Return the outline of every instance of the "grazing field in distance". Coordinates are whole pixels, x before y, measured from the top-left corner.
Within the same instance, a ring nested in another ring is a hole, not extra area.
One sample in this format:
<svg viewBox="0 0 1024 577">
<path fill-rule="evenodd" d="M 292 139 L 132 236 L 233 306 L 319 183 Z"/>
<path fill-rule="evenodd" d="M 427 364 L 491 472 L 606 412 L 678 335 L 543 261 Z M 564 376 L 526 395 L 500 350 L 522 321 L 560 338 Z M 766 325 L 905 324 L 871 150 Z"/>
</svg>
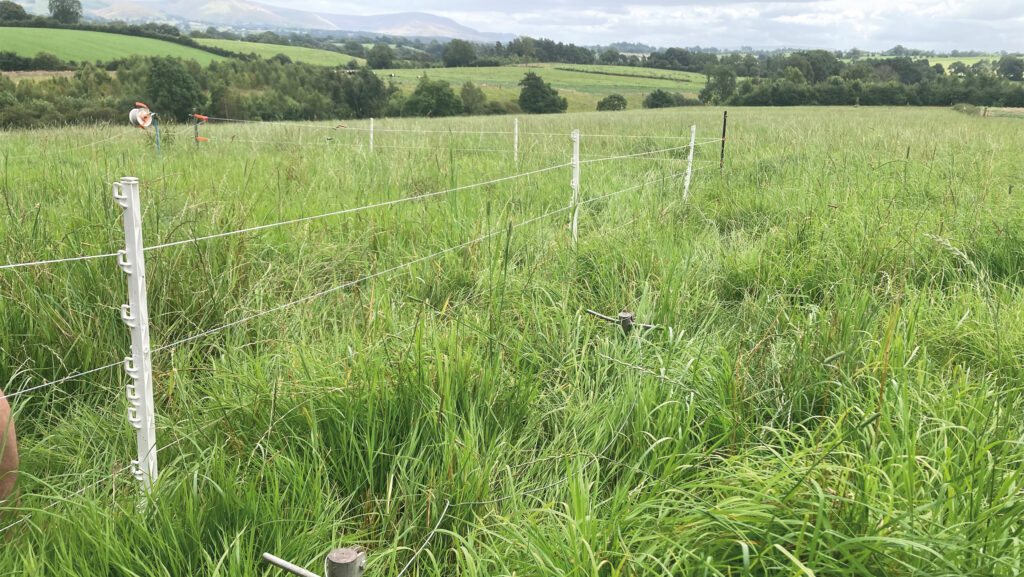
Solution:
<svg viewBox="0 0 1024 577">
<path fill-rule="evenodd" d="M 195 48 L 160 40 L 124 35 L 89 31 L 36 28 L 0 27 L 0 51 L 9 51 L 25 57 L 33 57 L 41 52 L 50 53 L 65 61 L 88 62 L 109 61 L 134 55 L 147 56 L 169 56 L 195 60 L 204 65 L 224 58 Z"/>
<path fill-rule="evenodd" d="M 255 53 L 264 59 L 268 59 L 278 54 L 283 54 L 289 57 L 292 61 L 324 66 L 343 67 L 351 61 L 355 61 L 360 65 L 365 65 L 365 59 L 330 51 L 297 46 L 290 46 L 220 39 L 195 39 L 199 44 L 221 48 L 243 54 Z"/>
<path fill-rule="evenodd" d="M 408 94 L 414 90 L 419 77 L 426 76 L 430 78 L 448 81 L 457 90 L 466 80 L 479 85 L 490 100 L 515 101 L 518 97 L 520 88 L 518 84 L 527 71 L 535 72 L 567 98 L 570 112 L 594 111 L 598 101 L 609 94 L 618 93 L 626 97 L 630 109 L 639 109 L 646 94 L 658 89 L 685 94 L 694 99 L 707 82 L 702 74 L 623 66 L 581 65 L 545 63 L 516 66 L 486 67 L 390 69 L 377 71 L 382 78 L 394 81 Z"/>
<path fill-rule="evenodd" d="M 693 108 L 519 117 L 519 159 L 513 160 L 512 117 L 376 120 L 372 153 L 367 123 L 204 123 L 197 152 L 188 126 L 164 124 L 161 157 L 150 132 L 117 126 L 0 132 L 0 264 L 114 253 L 125 243 L 110 183 L 128 175 L 140 178 L 161 478 L 144 505 L 127 467 L 136 455 L 135 432 L 125 421 L 125 278 L 112 257 L 0 270 L 0 368 L 6 393 L 41 387 L 13 398 L 22 457 L 21 498 L 3 511 L 1 527 L 33 515 L 4 534 L 0 565 L 6 573 L 98 577 L 112 575 L 269 575 L 259 558 L 265 550 L 318 573 L 330 548 L 357 544 L 369 550 L 367 575 L 508 575 L 829 575 L 1019 575 L 1024 557 L 1024 396 L 1020 355 L 1024 347 L 1024 124 L 1018 118 L 986 118 L 929 108 L 730 108 L 725 168 L 719 171 L 722 109 Z M 577 240 L 574 244 L 569 132 L 582 130 Z M 586 310 L 614 316 L 625 309 L 658 328 L 624 333 Z M 683 196 L 688 142 L 693 123 L 698 141 L 689 196 Z M 58 379 L 110 364 L 118 366 L 63 382 Z M 201 237 L 287 223 L 216 238 Z"/>
</svg>

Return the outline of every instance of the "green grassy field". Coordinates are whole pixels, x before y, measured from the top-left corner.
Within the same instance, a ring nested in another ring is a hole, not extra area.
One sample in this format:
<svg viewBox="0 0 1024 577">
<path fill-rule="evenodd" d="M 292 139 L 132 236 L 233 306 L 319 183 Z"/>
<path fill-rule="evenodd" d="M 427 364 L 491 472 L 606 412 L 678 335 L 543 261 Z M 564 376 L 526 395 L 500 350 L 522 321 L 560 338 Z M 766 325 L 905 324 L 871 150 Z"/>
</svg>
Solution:
<svg viewBox="0 0 1024 577">
<path fill-rule="evenodd" d="M 1024 401 L 1020 352 L 1024 346 L 1024 169 L 1018 161 L 1024 138 L 1020 119 L 976 117 L 936 108 L 730 108 L 727 161 L 720 173 L 717 142 L 698 147 L 690 197 L 683 197 L 684 149 L 581 166 L 578 244 L 572 244 L 569 167 L 412 201 L 146 252 L 153 348 L 212 330 L 211 334 L 153 353 L 161 478 L 143 509 L 127 466 L 135 453 L 134 431 L 125 423 L 125 375 L 114 368 L 14 397 L 22 459 L 20 500 L 6 510 L 5 521 L 33 517 L 7 532 L 0 565 L 8 575 L 278 576 L 258 560 L 265 550 L 318 572 L 331 547 L 358 544 L 370 550 L 368 575 L 397 575 L 432 534 L 405 575 L 708 575 L 1019 575 L 1024 569 Z M 212 124 L 201 127 L 209 140 L 196 152 L 184 126 L 164 126 L 163 159 L 157 157 L 150 132 L 110 127 L 0 133 L 0 224 L 7 263 L 113 252 L 124 245 L 119 214 L 108 183 L 130 174 L 141 179 L 146 246 L 421 195 L 564 164 L 570 157 L 569 130 L 581 129 L 584 160 L 678 147 L 696 123 L 700 142 L 720 134 L 722 109 L 687 109 L 520 117 L 520 163 L 512 162 L 508 117 L 377 120 L 374 153 L 367 151 L 366 122 L 332 125 Z M 125 280 L 112 258 L 0 270 L 0 370 L 8 393 L 121 360 L 129 334 L 119 317 Z M 584 310 L 613 314 L 625 309 L 661 329 L 624 334 Z"/>
<path fill-rule="evenodd" d="M 284 54 L 294 61 L 323 66 L 344 66 L 353 59 L 360 65 L 365 65 L 365 59 L 330 51 L 294 46 L 284 46 L 251 42 L 216 39 L 196 39 L 201 44 L 221 48 L 243 54 L 254 53 L 263 58 L 267 59 L 279 54 Z"/>
<path fill-rule="evenodd" d="M 62 60 L 81 62 L 108 61 L 133 55 L 152 56 L 171 56 L 195 60 L 204 65 L 224 58 L 198 49 L 159 40 L 122 35 L 87 31 L 50 29 L 20 28 L 0 28 L 0 51 L 14 52 L 22 56 L 34 56 L 40 52 L 53 54 Z"/>
<path fill-rule="evenodd" d="M 569 110 L 574 112 L 593 111 L 600 99 L 611 93 L 619 93 L 626 97 L 630 109 L 640 109 L 644 96 L 654 90 L 659 89 L 688 94 L 695 97 L 705 84 L 704 76 L 693 73 L 665 71 L 634 67 L 616 67 L 593 65 L 534 64 L 519 66 L 380 70 L 379 74 L 386 79 L 394 81 L 407 92 L 414 90 L 419 77 L 425 75 L 433 79 L 447 80 L 457 90 L 464 82 L 469 81 L 481 86 L 490 100 L 513 101 L 518 98 L 520 88 L 518 83 L 527 71 L 534 71 L 555 88 L 559 89 L 569 102 Z"/>
</svg>

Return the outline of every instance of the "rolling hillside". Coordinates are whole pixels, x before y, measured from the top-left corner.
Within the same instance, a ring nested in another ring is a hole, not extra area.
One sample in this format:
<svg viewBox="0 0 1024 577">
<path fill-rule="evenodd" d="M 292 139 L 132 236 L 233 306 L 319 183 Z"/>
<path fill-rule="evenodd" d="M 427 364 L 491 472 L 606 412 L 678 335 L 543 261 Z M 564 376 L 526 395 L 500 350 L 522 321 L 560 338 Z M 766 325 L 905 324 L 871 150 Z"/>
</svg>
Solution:
<svg viewBox="0 0 1024 577">
<path fill-rule="evenodd" d="M 198 39 L 197 42 L 206 46 L 210 46 L 245 54 L 254 53 L 263 58 L 270 58 L 278 54 L 284 54 L 294 61 L 323 66 L 345 66 L 348 62 L 355 60 L 361 65 L 365 64 L 365 59 L 330 51 L 294 46 L 287 46 L 240 41 L 216 39 Z"/>
<path fill-rule="evenodd" d="M 68 61 L 107 61 L 132 55 L 153 56 L 172 56 L 195 60 L 204 65 L 224 58 L 205 51 L 160 40 L 130 36 L 87 31 L 71 30 L 27 28 L 0 28 L 0 51 L 11 51 L 23 56 L 34 56 L 40 52 L 46 52 Z"/>
</svg>

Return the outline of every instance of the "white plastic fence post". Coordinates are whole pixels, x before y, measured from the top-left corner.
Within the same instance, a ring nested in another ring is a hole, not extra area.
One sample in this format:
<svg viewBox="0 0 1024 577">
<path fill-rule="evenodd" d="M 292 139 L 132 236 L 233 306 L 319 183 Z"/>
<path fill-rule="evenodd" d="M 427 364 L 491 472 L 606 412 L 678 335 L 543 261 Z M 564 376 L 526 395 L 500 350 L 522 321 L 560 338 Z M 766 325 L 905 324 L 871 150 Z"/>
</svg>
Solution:
<svg viewBox="0 0 1024 577">
<path fill-rule="evenodd" d="M 578 239 L 578 209 L 580 178 L 580 130 L 572 130 L 571 137 L 573 144 L 572 175 L 571 185 L 572 191 L 571 205 L 573 208 L 572 231 L 574 246 Z"/>
<path fill-rule="evenodd" d="M 374 149 L 374 118 L 370 118 L 369 142 L 369 151 L 372 153 Z"/>
<path fill-rule="evenodd" d="M 513 133 L 514 139 L 514 162 L 518 163 L 519 136 L 519 129 L 518 118 L 515 118 L 514 121 Z"/>
<path fill-rule="evenodd" d="M 689 156 L 687 168 L 685 175 L 684 194 L 683 198 L 684 200 L 688 197 L 688 193 L 690 185 L 692 165 L 694 153 L 696 126 L 692 124 L 691 129 L 691 139 L 689 147 Z"/>
<path fill-rule="evenodd" d="M 132 382 L 125 387 L 128 401 L 127 419 L 137 431 L 138 459 L 132 461 L 134 475 L 147 493 L 158 475 L 150 338 L 142 225 L 138 178 L 124 177 L 120 182 L 114 184 L 114 199 L 124 209 L 123 218 L 126 248 L 118 252 L 118 264 L 127 277 L 129 303 L 121 306 L 121 319 L 131 328 L 131 355 L 125 359 L 124 367 Z"/>
</svg>

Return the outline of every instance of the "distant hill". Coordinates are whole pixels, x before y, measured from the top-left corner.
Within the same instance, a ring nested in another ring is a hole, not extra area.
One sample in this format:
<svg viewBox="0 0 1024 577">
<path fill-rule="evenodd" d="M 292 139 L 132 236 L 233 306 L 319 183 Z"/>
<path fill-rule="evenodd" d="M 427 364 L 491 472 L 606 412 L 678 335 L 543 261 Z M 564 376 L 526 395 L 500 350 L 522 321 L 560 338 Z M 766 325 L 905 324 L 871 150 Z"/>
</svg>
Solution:
<svg viewBox="0 0 1024 577">
<path fill-rule="evenodd" d="M 172 0 L 160 1 L 86 0 L 83 4 L 86 17 L 108 20 L 121 20 L 129 22 L 164 22 L 199 27 L 210 25 L 243 28 L 324 30 L 362 32 L 410 37 L 460 38 L 465 40 L 487 42 L 513 39 L 516 35 L 484 33 L 462 25 L 452 19 L 425 13 L 415 12 L 364 16 L 324 13 L 270 5 L 247 0 Z M 47 1 L 34 0 L 23 4 L 36 13 L 47 13 Z"/>
</svg>

